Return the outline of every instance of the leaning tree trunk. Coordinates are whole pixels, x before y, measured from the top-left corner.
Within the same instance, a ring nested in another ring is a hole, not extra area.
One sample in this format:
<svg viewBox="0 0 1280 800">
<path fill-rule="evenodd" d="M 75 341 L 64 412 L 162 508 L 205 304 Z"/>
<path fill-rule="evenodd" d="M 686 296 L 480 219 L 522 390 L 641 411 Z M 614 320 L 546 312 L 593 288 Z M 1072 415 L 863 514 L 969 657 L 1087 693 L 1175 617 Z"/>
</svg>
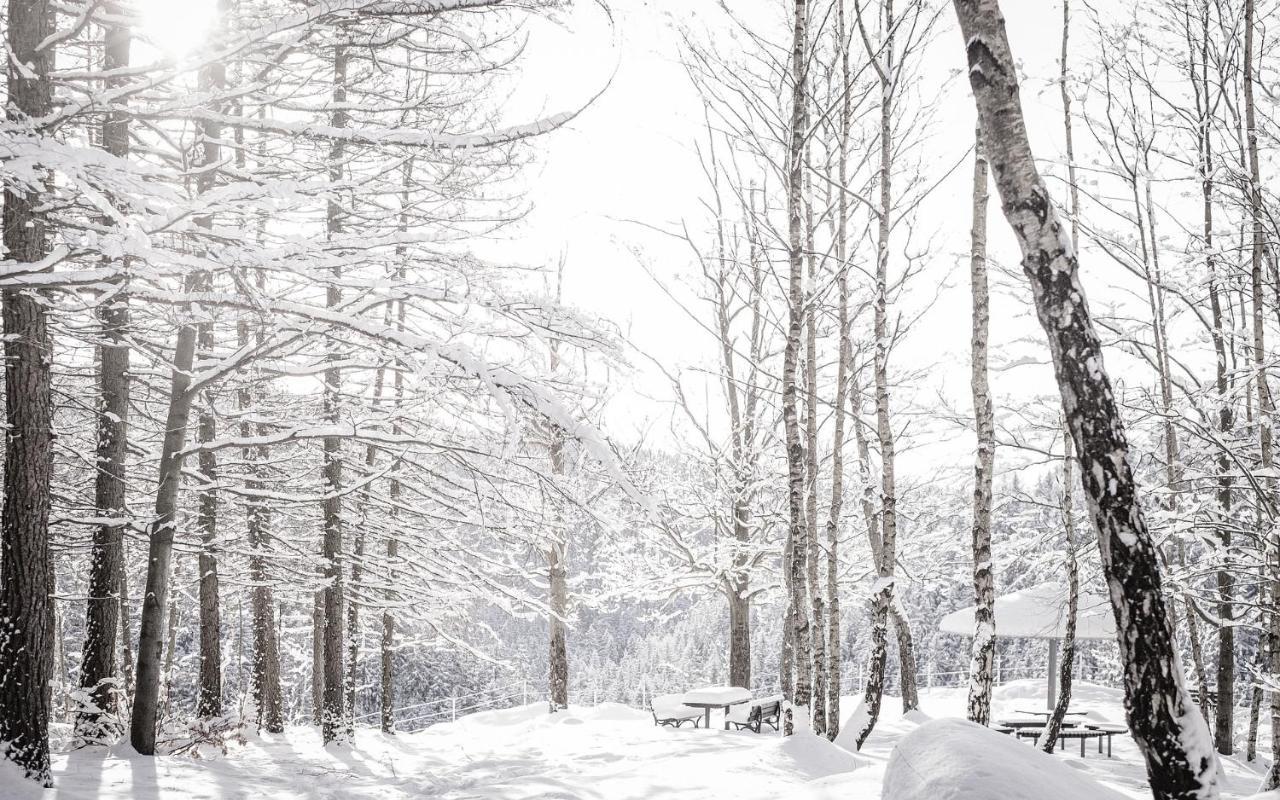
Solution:
<svg viewBox="0 0 1280 800">
<path fill-rule="evenodd" d="M 136 690 L 130 723 L 131 742 L 137 753 L 154 755 L 162 672 L 161 661 L 171 579 L 171 563 L 185 448 L 193 400 L 191 380 L 197 343 L 198 325 L 188 318 L 179 328 L 175 346 L 168 411 L 166 416 L 154 516 L 150 527 L 146 579 L 140 625 L 136 675 Z M 211 96 L 211 118 L 200 123 L 200 139 L 196 181 L 198 192 L 205 193 L 214 188 L 218 179 L 223 126 L 217 121 L 222 110 L 221 94 L 226 86 L 226 68 L 221 62 L 214 62 L 200 70 L 199 90 Z M 209 275 L 195 272 L 184 282 L 187 293 L 209 290 Z M 219 0 L 216 38 L 220 38 L 230 15 L 230 0 Z M 199 227 L 211 229 L 214 221 L 210 215 L 202 215 L 194 220 Z"/>
<path fill-rule="evenodd" d="M 28 779 L 51 786 L 48 734 L 53 624 L 48 526 L 52 448 L 50 367 L 52 348 L 47 326 L 46 299 L 31 291 L 6 288 L 3 293 L 6 420 L 3 509 L 0 513 L 0 741 L 9 743 L 2 756 L 17 765 Z M 52 10 L 47 0 L 9 0 L 7 38 L 10 62 L 26 66 L 8 69 L 8 121 L 19 129 L 51 112 L 52 91 L 48 75 L 54 64 L 54 45 L 42 45 L 51 32 Z M 40 262 L 47 254 L 48 237 L 41 193 L 9 185 L 3 193 L 3 240 L 9 260 L 26 263 Z"/>
<path fill-rule="evenodd" d="M 977 439 L 972 532 L 973 581 L 975 601 L 975 629 L 972 647 L 968 701 L 968 719 L 982 725 L 988 725 L 990 716 L 996 636 L 994 613 L 994 587 L 991 542 L 992 491 L 995 440 L 993 410 L 988 378 L 989 297 L 986 258 L 986 213 L 988 198 L 988 172 L 981 128 L 976 129 L 971 236 L 972 350 L 971 381 Z"/>
<path fill-rule="evenodd" d="M 804 145 L 807 128 L 807 0 L 795 0 L 790 75 L 792 83 L 792 104 L 789 133 L 787 196 L 789 231 L 788 325 L 784 353 L 782 397 L 788 471 L 788 502 L 789 594 L 786 617 L 792 653 L 792 685 L 783 687 L 789 701 L 784 716 L 784 735 L 794 734 L 794 707 L 807 717 L 810 700 L 810 632 L 806 609 L 807 525 L 805 518 L 805 465 L 798 408 L 797 373 L 805 314 L 805 298 L 802 288 L 804 264 L 803 204 Z"/>
<path fill-rule="evenodd" d="M 118 733 L 113 722 L 117 712 L 117 697 L 127 688 L 119 684 L 115 650 L 122 621 L 123 522 L 126 512 L 127 421 L 129 414 L 129 370 L 130 348 L 125 335 L 131 323 L 126 276 L 114 280 L 97 310 L 101 338 L 97 348 L 99 392 L 96 447 L 95 504 L 98 515 L 106 521 L 95 528 L 91 556 L 80 685 L 87 695 L 88 705 L 80 710 L 76 723 L 77 735 L 86 742 L 110 742 Z M 104 27 L 103 68 L 106 73 L 129 66 L 131 37 L 128 23 L 115 22 Z M 124 158 L 129 154 L 128 114 L 114 109 L 106 114 L 102 127 L 102 147 L 108 154 Z M 107 89 L 118 88 L 127 78 L 115 77 L 104 81 Z M 111 224 L 110 217 L 103 217 L 103 224 Z"/>
<path fill-rule="evenodd" d="M 1067 422 L 1077 447 L 1086 497 L 1098 535 L 1099 550 L 1112 601 L 1123 663 L 1129 726 L 1147 762 L 1150 785 L 1156 799 L 1217 797 L 1218 766 L 1203 719 L 1187 695 L 1161 576 L 1158 555 L 1139 502 L 1122 422 L 1103 363 L 1100 341 L 1091 319 L 1080 282 L 1076 256 L 1035 164 L 1022 115 L 1016 68 L 997 0 L 954 0 L 969 63 L 968 72 L 1002 206 L 1023 254 L 1023 268 L 1031 285 L 1037 313 L 1048 339 Z"/>
</svg>

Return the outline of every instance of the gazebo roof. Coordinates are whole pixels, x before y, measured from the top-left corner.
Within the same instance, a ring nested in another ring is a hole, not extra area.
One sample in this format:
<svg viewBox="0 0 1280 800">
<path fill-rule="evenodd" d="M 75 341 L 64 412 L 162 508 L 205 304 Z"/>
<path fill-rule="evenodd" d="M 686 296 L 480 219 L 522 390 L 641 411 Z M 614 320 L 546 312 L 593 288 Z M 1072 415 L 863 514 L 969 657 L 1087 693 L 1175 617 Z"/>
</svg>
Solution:
<svg viewBox="0 0 1280 800">
<path fill-rule="evenodd" d="M 1047 582 L 998 597 L 995 601 L 995 616 L 997 636 L 1007 638 L 1059 639 L 1065 636 L 1068 601 L 1068 590 L 1065 585 L 1054 582 Z M 1104 597 L 1081 590 L 1079 597 L 1076 638 L 1080 640 L 1114 640 L 1116 636 L 1113 613 L 1109 601 Z M 973 636 L 975 628 L 974 615 L 977 607 L 970 606 L 951 613 L 942 618 L 938 628 L 943 632 L 963 636 Z"/>
</svg>

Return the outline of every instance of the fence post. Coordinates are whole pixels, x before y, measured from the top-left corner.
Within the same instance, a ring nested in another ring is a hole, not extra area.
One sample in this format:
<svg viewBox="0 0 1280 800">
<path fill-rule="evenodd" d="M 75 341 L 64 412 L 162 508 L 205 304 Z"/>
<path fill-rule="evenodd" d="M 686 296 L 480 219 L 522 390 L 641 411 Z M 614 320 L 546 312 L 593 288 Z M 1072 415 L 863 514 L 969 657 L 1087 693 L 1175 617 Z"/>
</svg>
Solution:
<svg viewBox="0 0 1280 800">
<path fill-rule="evenodd" d="M 592 698 L 593 696 L 592 704 L 593 706 L 598 705 L 598 686 L 593 687 Z"/>
<path fill-rule="evenodd" d="M 452 697 L 451 704 L 451 721 L 456 721 L 457 717 L 457 697 L 456 695 Z"/>
<path fill-rule="evenodd" d="M 522 705 L 528 705 L 528 682 L 526 678 L 522 680 Z"/>
</svg>

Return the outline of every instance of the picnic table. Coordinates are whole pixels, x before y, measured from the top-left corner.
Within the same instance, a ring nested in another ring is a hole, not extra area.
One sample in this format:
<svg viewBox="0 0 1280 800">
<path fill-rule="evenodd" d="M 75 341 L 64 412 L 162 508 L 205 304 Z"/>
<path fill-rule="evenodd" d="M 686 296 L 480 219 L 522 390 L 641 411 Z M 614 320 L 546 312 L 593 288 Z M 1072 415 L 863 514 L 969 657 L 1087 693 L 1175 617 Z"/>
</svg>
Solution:
<svg viewBox="0 0 1280 800">
<path fill-rule="evenodd" d="M 1002 719 L 997 721 L 998 726 L 1017 730 L 1020 729 L 1042 729 L 1046 724 L 1046 720 L 1037 718 L 1035 719 Z M 1075 727 L 1078 723 L 1067 720 L 1063 720 L 1062 727 L 1067 728 Z"/>
<path fill-rule="evenodd" d="M 1040 716 L 1048 719 L 1055 712 L 1046 710 L 1029 710 L 1015 709 L 1015 713 L 1034 716 Z M 1087 716 L 1088 712 L 1076 711 L 1067 711 L 1064 716 Z"/>
<path fill-rule="evenodd" d="M 741 687 L 719 686 L 710 686 L 688 691 L 681 697 L 684 705 L 704 709 L 705 717 L 705 727 L 710 728 L 711 709 L 723 709 L 726 714 L 725 729 L 729 730 L 728 712 L 731 706 L 749 702 L 753 699 L 750 690 Z"/>
</svg>

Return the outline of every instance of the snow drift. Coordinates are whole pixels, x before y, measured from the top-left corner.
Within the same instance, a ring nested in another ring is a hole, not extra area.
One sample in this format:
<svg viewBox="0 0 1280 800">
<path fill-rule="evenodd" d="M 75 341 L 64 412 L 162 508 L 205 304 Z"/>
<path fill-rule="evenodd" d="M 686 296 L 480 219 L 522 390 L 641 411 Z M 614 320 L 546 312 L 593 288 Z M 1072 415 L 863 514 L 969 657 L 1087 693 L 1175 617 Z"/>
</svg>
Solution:
<svg viewBox="0 0 1280 800">
<path fill-rule="evenodd" d="M 966 720 L 939 719 L 923 724 L 903 738 L 891 755 L 883 783 L 883 800 L 1073 800 L 1125 800 L 1123 796 L 1082 775 L 1065 760 L 1039 751 L 1029 745 Z"/>
</svg>

